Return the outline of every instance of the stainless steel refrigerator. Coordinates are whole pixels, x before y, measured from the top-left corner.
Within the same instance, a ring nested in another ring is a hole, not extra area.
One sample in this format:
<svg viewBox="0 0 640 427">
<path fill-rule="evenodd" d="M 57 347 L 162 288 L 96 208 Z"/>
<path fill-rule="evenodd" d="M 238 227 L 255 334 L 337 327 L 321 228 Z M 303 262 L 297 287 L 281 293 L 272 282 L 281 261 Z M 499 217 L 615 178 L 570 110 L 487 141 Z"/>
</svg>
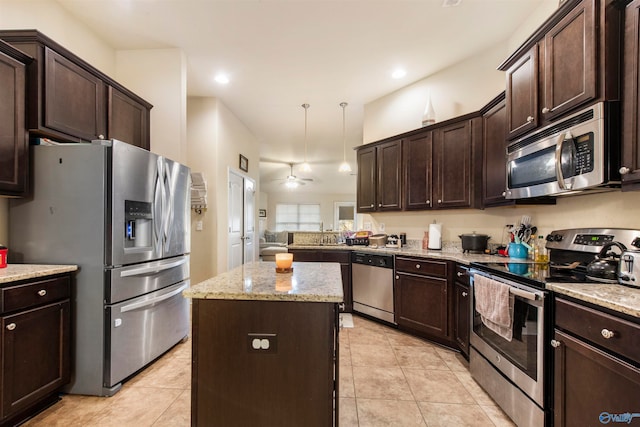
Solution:
<svg viewBox="0 0 640 427">
<path fill-rule="evenodd" d="M 180 293 L 189 286 L 190 221 L 190 169 L 181 164 L 117 140 L 88 143 L 33 146 L 33 198 L 10 200 L 9 218 L 11 263 L 78 264 L 79 268 L 72 289 L 72 380 L 66 391 L 75 394 L 111 396 L 118 391 L 123 381 L 189 335 L 189 304 Z"/>
</svg>

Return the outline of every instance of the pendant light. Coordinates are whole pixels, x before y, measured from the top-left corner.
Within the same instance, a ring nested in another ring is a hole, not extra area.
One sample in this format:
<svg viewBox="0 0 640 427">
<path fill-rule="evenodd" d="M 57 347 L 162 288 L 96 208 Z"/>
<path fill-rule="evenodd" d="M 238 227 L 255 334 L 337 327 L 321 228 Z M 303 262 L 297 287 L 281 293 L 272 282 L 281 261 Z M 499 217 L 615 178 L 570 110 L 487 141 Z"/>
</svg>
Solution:
<svg viewBox="0 0 640 427">
<path fill-rule="evenodd" d="M 304 108 L 305 112 L 305 124 L 304 145 L 304 161 L 299 169 L 303 172 L 311 172 L 311 168 L 308 162 L 307 161 L 307 111 L 310 106 L 309 104 L 305 103 L 301 105 Z"/>
<path fill-rule="evenodd" d="M 349 164 L 346 160 L 346 138 L 345 133 L 346 135 L 345 126 L 345 109 L 348 104 L 345 102 L 343 102 L 339 104 L 341 108 L 342 106 L 343 112 L 343 161 L 340 165 L 339 168 L 339 172 L 348 173 L 346 172 L 351 172 L 352 170 Z"/>
</svg>

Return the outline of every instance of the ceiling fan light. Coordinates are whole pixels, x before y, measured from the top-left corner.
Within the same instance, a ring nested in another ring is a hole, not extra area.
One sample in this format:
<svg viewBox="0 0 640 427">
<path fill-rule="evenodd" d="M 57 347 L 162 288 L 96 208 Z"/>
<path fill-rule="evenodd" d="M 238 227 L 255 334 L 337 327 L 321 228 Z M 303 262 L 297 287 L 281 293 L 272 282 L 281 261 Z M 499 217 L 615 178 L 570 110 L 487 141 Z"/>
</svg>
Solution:
<svg viewBox="0 0 640 427">
<path fill-rule="evenodd" d="M 339 172 L 348 173 L 346 172 L 351 172 L 352 170 L 348 162 L 344 161 L 346 162 L 342 162 L 339 167 Z"/>
<path fill-rule="evenodd" d="M 309 164 L 310 163 L 305 162 L 301 164 L 300 170 L 303 172 L 307 173 L 311 172 L 311 168 Z"/>
<path fill-rule="evenodd" d="M 286 187 L 290 189 L 294 189 L 298 187 L 298 182 L 292 180 L 288 180 L 285 184 Z"/>
</svg>

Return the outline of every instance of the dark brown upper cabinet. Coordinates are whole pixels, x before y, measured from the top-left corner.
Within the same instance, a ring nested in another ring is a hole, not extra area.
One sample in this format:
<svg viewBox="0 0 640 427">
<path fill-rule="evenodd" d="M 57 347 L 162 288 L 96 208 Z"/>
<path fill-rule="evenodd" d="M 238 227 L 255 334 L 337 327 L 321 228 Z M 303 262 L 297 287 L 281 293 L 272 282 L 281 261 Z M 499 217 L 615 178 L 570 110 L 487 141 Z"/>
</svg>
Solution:
<svg viewBox="0 0 640 427">
<path fill-rule="evenodd" d="M 438 129 L 434 130 L 433 165 L 435 175 L 434 176 L 433 198 L 435 199 L 434 208 L 442 209 L 455 208 L 479 207 L 480 192 L 475 190 L 480 183 L 481 159 L 481 153 L 482 123 L 481 118 L 477 117 L 472 119 L 465 118 Z"/>
<path fill-rule="evenodd" d="M 432 163 L 433 135 L 433 131 L 428 131 L 403 139 L 403 158 L 404 180 L 404 208 L 407 210 L 423 210 L 432 208 L 433 199 L 432 194 L 432 182 L 433 168 Z"/>
<path fill-rule="evenodd" d="M 506 72 L 506 101 L 508 138 L 513 139 L 591 102 L 620 99 L 619 81 L 621 50 L 621 32 L 622 11 L 615 0 L 567 0 L 530 38 L 498 68 Z"/>
<path fill-rule="evenodd" d="M 634 0 L 626 6 L 625 17 L 624 58 L 623 101 L 623 140 L 621 166 L 622 190 L 640 190 L 640 108 L 638 104 L 640 97 L 640 73 L 637 69 L 640 65 L 640 0 Z"/>
<path fill-rule="evenodd" d="M 399 210 L 401 209 L 402 169 L 402 140 L 395 140 L 359 149 L 357 153 L 358 170 L 357 185 L 357 211 L 361 213 L 369 212 Z"/>
<path fill-rule="evenodd" d="M 483 125 L 483 192 L 483 207 L 511 204 L 513 201 L 505 199 L 506 191 L 506 134 L 507 112 L 504 94 L 494 100 L 494 104 L 482 115 Z"/>
<path fill-rule="evenodd" d="M 0 112 L 0 195 L 15 197 L 24 197 L 28 192 L 28 137 L 26 127 L 26 66 L 33 59 L 0 40 L 0 98 L 2 105 Z"/>
<path fill-rule="evenodd" d="M 32 135 L 46 137 L 65 142 L 87 142 L 95 139 L 114 138 L 146 149 L 150 147 L 149 135 L 150 104 L 40 32 L 33 30 L 1 30 L 0 38 L 35 59 L 28 69 L 27 76 L 28 97 L 27 102 L 27 126 Z"/>
</svg>

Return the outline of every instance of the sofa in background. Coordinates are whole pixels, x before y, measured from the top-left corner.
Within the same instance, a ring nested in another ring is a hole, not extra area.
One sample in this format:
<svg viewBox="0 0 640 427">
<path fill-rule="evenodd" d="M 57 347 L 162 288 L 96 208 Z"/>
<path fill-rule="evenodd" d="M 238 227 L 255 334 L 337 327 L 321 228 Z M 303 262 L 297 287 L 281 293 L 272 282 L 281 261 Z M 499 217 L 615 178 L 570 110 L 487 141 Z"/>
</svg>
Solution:
<svg viewBox="0 0 640 427">
<path fill-rule="evenodd" d="M 278 253 L 284 253 L 288 252 L 287 246 L 289 242 L 289 233 L 286 231 L 277 232 L 265 230 L 264 237 L 260 237 L 259 246 L 259 256 L 264 261 L 275 261 L 275 255 Z"/>
</svg>

